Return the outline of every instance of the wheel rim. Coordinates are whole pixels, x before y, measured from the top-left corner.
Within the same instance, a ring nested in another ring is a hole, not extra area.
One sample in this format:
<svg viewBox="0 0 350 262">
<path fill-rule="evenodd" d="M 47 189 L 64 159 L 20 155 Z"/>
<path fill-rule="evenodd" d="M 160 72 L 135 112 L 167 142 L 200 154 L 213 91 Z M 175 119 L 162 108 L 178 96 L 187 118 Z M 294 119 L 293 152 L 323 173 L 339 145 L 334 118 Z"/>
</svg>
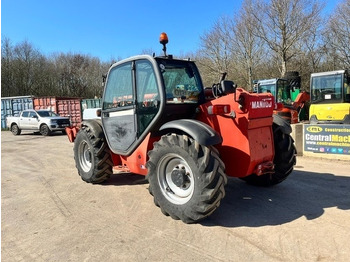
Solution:
<svg viewBox="0 0 350 262">
<path fill-rule="evenodd" d="M 179 205 L 187 203 L 191 198 L 193 194 L 194 190 L 194 176 L 192 171 L 187 162 L 181 157 L 175 154 L 165 154 L 160 161 L 158 166 L 157 173 L 159 184 L 163 195 L 171 202 Z"/>
<path fill-rule="evenodd" d="M 79 152 L 78 156 L 79 158 L 79 162 L 81 167 L 84 172 L 89 172 L 91 168 L 92 165 L 91 160 L 91 153 L 89 145 L 85 142 L 87 141 L 83 141 L 79 146 Z"/>
<path fill-rule="evenodd" d="M 47 135 L 48 133 L 48 127 L 45 125 L 44 124 L 41 128 L 41 132 L 43 135 Z"/>
<path fill-rule="evenodd" d="M 18 130 L 18 129 L 17 125 L 13 125 L 15 126 L 12 126 L 12 132 L 13 134 L 17 134 Z"/>
</svg>

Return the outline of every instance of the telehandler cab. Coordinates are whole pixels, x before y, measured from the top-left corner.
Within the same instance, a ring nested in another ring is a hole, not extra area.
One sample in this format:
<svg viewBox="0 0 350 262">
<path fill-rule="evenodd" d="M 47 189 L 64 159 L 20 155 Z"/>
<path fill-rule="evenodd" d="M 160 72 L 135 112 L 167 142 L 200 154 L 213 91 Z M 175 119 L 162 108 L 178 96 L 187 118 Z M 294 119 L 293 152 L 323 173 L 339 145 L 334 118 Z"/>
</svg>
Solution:
<svg viewBox="0 0 350 262">
<path fill-rule="evenodd" d="M 158 57 L 143 55 L 132 57 L 114 64 L 109 70 L 106 81 L 101 112 L 101 119 L 82 121 L 79 133 L 70 136 L 74 143 L 74 156 L 79 175 L 85 181 L 91 183 L 102 183 L 114 173 L 124 172 L 145 175 L 149 183 L 149 191 L 154 198 L 154 202 L 164 214 L 187 223 L 194 223 L 212 214 L 219 206 L 222 199 L 225 195 L 225 186 L 228 176 L 241 178 L 253 185 L 268 186 L 280 183 L 291 173 L 296 162 L 295 149 L 292 138 L 290 125 L 278 116 L 273 116 L 274 100 L 272 94 L 253 94 L 235 86 L 232 81 L 224 80 L 204 90 L 198 69 L 193 61 L 173 59 L 171 55 L 166 55 L 167 35 L 162 32 L 160 42 L 163 46 L 164 56 Z"/>
</svg>

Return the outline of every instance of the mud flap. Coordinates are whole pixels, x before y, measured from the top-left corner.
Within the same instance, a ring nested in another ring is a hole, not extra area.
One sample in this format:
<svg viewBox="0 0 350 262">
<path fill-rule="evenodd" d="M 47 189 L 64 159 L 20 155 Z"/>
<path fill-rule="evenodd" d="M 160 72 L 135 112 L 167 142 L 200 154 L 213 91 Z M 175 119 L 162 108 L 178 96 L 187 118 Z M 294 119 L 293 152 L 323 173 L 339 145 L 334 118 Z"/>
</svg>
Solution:
<svg viewBox="0 0 350 262">
<path fill-rule="evenodd" d="M 76 137 L 76 135 L 79 130 L 77 127 L 66 127 L 65 130 L 66 133 L 70 142 L 73 143 Z"/>
</svg>

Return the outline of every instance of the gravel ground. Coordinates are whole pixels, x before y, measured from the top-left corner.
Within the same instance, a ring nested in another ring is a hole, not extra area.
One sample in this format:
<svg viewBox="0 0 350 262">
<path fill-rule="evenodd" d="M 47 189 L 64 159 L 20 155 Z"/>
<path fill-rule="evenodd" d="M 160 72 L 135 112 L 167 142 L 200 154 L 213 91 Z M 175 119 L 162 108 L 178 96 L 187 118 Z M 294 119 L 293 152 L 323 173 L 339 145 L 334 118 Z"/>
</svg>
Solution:
<svg viewBox="0 0 350 262">
<path fill-rule="evenodd" d="M 219 208 L 214 214 L 201 223 L 188 225 L 164 216 L 154 204 L 143 176 L 133 175 L 114 175 L 103 185 L 94 185 L 83 182 L 77 174 L 73 157 L 73 146 L 64 135 L 56 135 L 48 137 L 26 133 L 15 137 L 9 132 L 3 131 L 1 135 L 1 253 L 1 261 L 349 261 L 350 253 L 350 162 L 299 156 L 296 168 L 289 178 L 281 184 L 271 188 L 261 188 L 250 186 L 238 179 L 230 178 L 226 190 L 226 195 Z"/>
</svg>

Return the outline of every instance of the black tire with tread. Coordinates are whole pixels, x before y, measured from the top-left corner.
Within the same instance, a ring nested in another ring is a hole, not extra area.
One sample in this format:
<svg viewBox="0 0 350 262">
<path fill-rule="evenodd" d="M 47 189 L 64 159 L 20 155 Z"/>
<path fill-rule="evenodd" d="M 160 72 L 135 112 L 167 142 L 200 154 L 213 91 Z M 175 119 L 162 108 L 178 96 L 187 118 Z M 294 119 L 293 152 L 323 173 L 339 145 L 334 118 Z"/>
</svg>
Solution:
<svg viewBox="0 0 350 262">
<path fill-rule="evenodd" d="M 169 134 L 161 137 L 158 142 L 154 143 L 154 148 L 148 154 L 150 159 L 147 163 L 148 173 L 147 178 L 149 182 L 149 192 L 154 198 L 154 202 L 156 206 L 160 207 L 162 213 L 175 219 L 180 219 L 186 223 L 195 223 L 205 218 L 211 214 L 219 207 L 221 199 L 225 196 L 225 186 L 227 182 L 227 178 L 224 172 L 225 166 L 219 156 L 218 150 L 212 146 L 208 147 L 199 145 L 199 143 L 186 135 Z M 188 201 L 180 204 L 169 201 L 161 189 L 160 175 L 161 176 L 166 174 L 160 174 L 158 167 L 167 154 L 175 155 L 182 159 L 190 169 L 193 176 L 193 193 Z"/>
<path fill-rule="evenodd" d="M 288 81 L 290 86 L 296 88 L 296 89 L 300 89 L 301 85 L 301 78 L 298 71 L 287 71 L 284 76 L 285 77 L 282 77 Z"/>
<path fill-rule="evenodd" d="M 274 162 L 275 168 L 275 172 L 270 174 L 266 174 L 259 176 L 255 174 L 250 175 L 241 179 L 245 180 L 249 184 L 257 186 L 262 186 L 266 187 L 275 185 L 280 183 L 284 180 L 291 174 L 296 163 L 296 151 L 292 137 L 288 134 L 283 133 L 281 129 L 278 125 L 274 124 L 273 125 L 274 140 L 275 152 Z"/>
<path fill-rule="evenodd" d="M 104 136 L 101 137 L 100 134 L 95 134 L 91 131 L 89 127 L 83 126 L 79 131 L 76 137 L 73 148 L 76 167 L 81 178 L 86 182 L 95 184 L 104 182 L 106 180 L 113 174 L 112 169 L 113 164 L 112 161 L 109 147 Z M 85 170 L 82 166 L 82 159 L 81 150 L 80 150 L 82 146 L 87 146 L 88 153 L 90 157 L 90 165 L 89 170 Z"/>
<path fill-rule="evenodd" d="M 17 124 L 13 124 L 11 127 L 11 130 L 12 134 L 16 136 L 16 135 L 20 135 L 21 133 L 21 128 L 20 130 Z"/>
<path fill-rule="evenodd" d="M 299 72 L 297 71 L 286 71 L 283 77 L 285 78 L 290 77 L 298 77 L 299 76 Z"/>
</svg>

